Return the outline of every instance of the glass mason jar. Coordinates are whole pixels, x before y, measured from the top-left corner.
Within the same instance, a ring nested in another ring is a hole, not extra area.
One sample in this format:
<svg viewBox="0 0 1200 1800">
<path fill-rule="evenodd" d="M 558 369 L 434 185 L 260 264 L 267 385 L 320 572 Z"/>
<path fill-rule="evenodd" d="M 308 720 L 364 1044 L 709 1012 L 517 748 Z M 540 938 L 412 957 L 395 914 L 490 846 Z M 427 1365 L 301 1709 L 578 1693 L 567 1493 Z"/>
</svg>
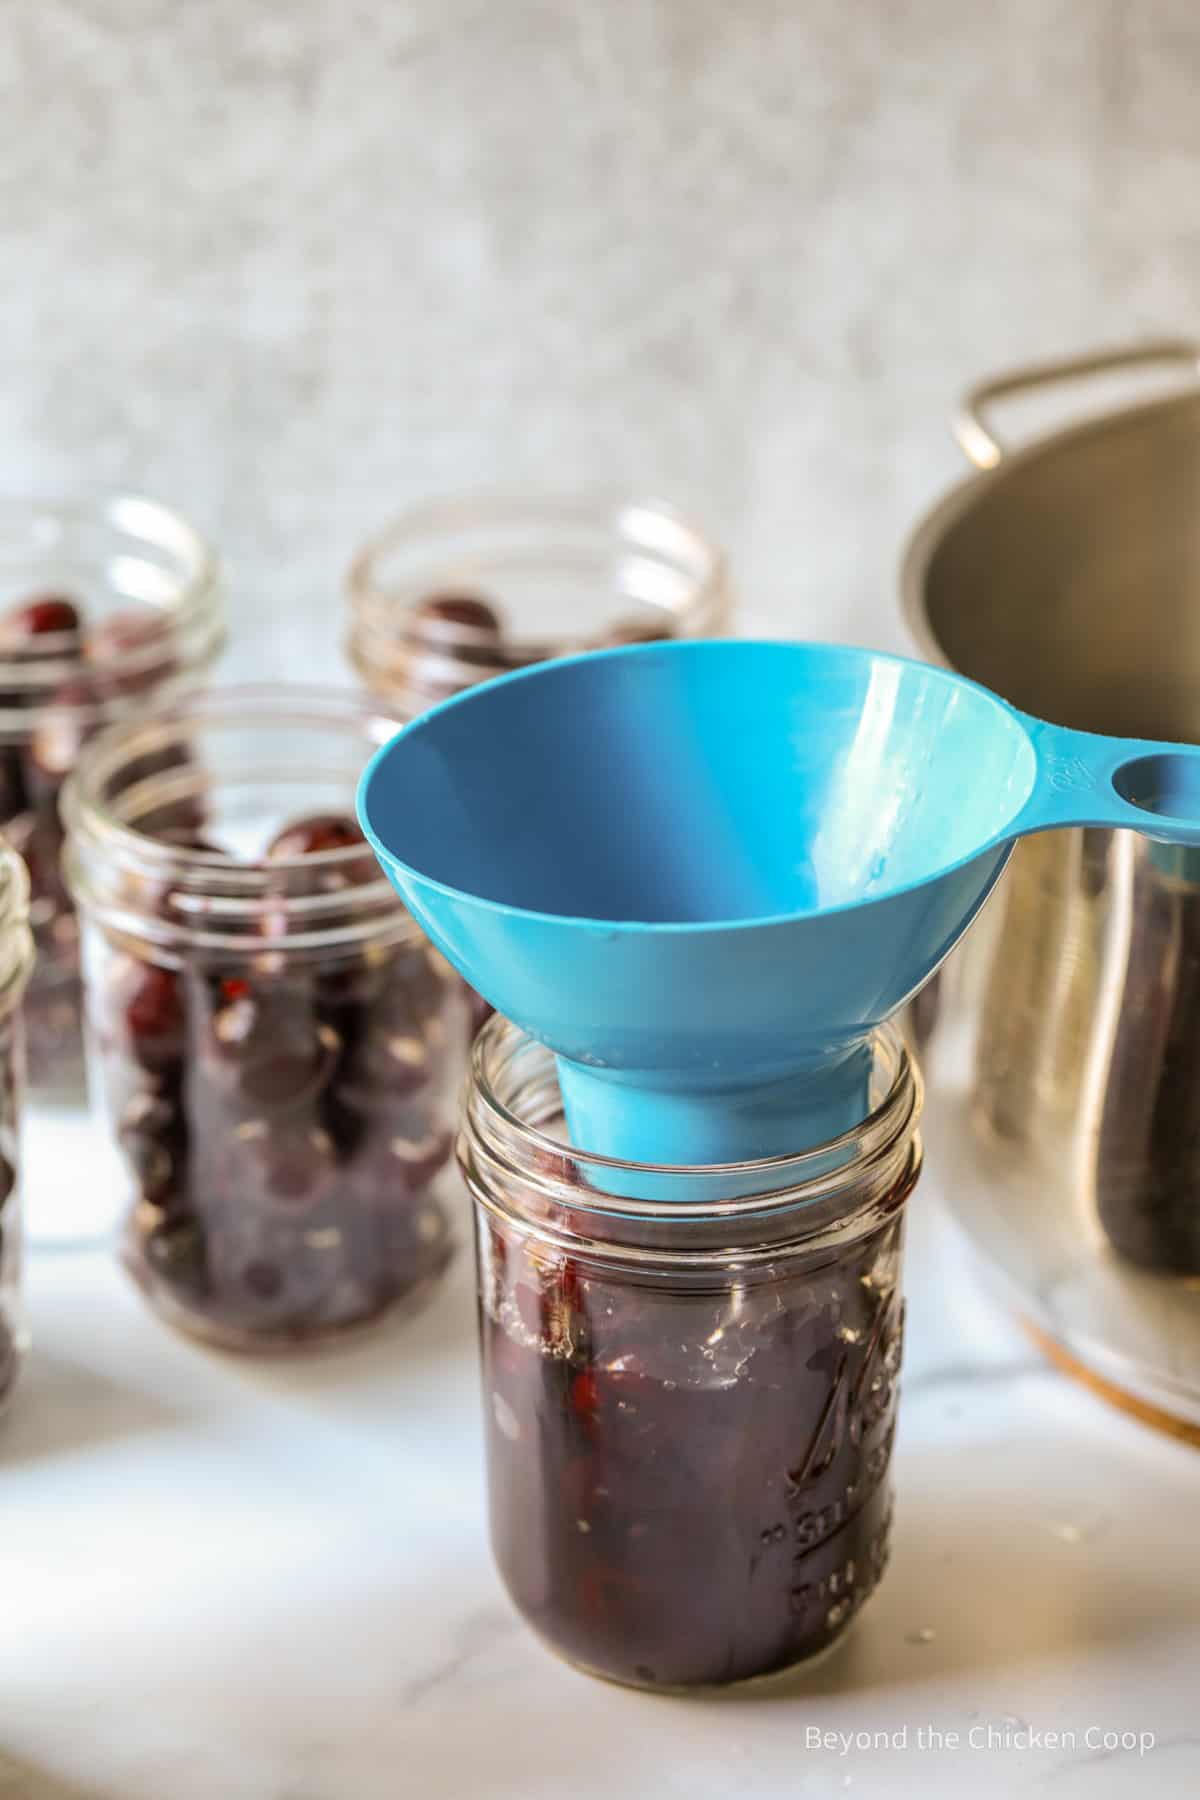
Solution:
<svg viewBox="0 0 1200 1800">
<path fill-rule="evenodd" d="M 0 828 L 27 863 L 31 886 L 31 917 L 38 953 L 25 1007 L 31 1095 L 58 1095 L 77 1104 L 83 1091 L 77 925 L 60 872 L 59 791 L 84 741 L 101 726 L 162 691 L 172 690 L 207 669 L 221 648 L 223 634 L 217 564 L 204 539 L 176 513 L 143 497 L 119 495 L 71 500 L 0 497 Z"/>
<path fill-rule="evenodd" d="M 517 1608 L 550 1646 L 587 1671 L 636 1686 L 680 1688 L 762 1676 L 810 1657 L 835 1642 L 878 1581 L 887 1560 L 891 1511 L 890 1471 L 902 1337 L 901 1261 L 904 1207 L 920 1172 L 920 1079 L 897 1033 L 878 1036 L 872 1113 L 855 1132 L 799 1155 L 725 1167 L 658 1169 L 585 1156 L 565 1141 L 551 1054 L 497 1017 L 475 1042 L 458 1156 L 475 1202 L 491 1533 L 495 1558 Z"/>
<path fill-rule="evenodd" d="M 340 1332 L 428 1291 L 452 1254 L 453 1108 L 468 1041 L 461 986 L 398 901 L 354 824 L 354 791 L 364 763 L 396 726 L 369 702 L 335 691 L 265 687 L 200 692 L 111 728 L 89 746 L 64 794 L 68 878 L 81 916 L 89 1056 L 123 1162 L 130 1202 L 123 1231 L 123 1259 L 151 1302 L 172 1324 L 217 1343 L 244 1349 L 281 1347 Z"/>
<path fill-rule="evenodd" d="M 21 1233 L 19 1128 L 24 1068 L 21 1002 L 33 963 L 33 942 L 28 921 L 29 884 L 25 867 L 11 849 L 0 844 L 0 1408 L 5 1403 L 15 1380 L 26 1339 L 20 1294 Z"/>
<path fill-rule="evenodd" d="M 425 504 L 404 514 L 358 554 L 349 570 L 349 656 L 364 685 L 402 708 L 406 717 L 497 673 L 573 652 L 670 637 L 719 635 L 729 624 L 730 598 L 725 557 L 708 538 L 667 504 L 632 499 L 476 496 Z"/>
</svg>

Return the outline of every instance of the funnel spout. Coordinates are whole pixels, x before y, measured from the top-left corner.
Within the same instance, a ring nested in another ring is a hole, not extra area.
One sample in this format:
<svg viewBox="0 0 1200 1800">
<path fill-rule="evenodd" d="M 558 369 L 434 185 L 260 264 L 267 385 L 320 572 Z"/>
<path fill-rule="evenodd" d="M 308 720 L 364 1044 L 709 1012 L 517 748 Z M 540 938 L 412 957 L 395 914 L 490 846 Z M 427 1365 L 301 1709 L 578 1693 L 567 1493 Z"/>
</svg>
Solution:
<svg viewBox="0 0 1200 1800">
<path fill-rule="evenodd" d="M 870 1042 L 864 1040 L 823 1055 L 813 1053 L 802 1065 L 772 1079 L 749 1079 L 729 1072 L 607 1071 L 557 1058 L 560 1088 L 571 1141 L 580 1146 L 604 1145 L 604 1154 L 630 1162 L 694 1167 L 792 1154 L 798 1142 L 808 1146 L 824 1143 L 854 1129 L 870 1113 L 873 1054 Z"/>
</svg>

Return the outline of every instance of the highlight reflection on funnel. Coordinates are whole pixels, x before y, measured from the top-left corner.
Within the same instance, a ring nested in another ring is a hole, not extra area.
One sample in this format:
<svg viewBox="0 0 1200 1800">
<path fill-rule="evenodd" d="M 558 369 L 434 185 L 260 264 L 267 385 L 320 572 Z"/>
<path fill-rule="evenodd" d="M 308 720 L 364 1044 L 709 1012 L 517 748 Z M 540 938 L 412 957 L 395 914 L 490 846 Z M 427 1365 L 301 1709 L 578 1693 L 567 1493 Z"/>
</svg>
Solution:
<svg viewBox="0 0 1200 1800">
<path fill-rule="evenodd" d="M 362 823 L 402 898 L 446 956 L 494 1006 L 556 1052 L 568 1125 L 577 1144 L 621 1159 L 686 1164 L 784 1154 L 851 1128 L 865 1114 L 869 1035 L 922 987 L 990 893 L 1017 835 L 1068 822 L 1135 823 L 1182 842 L 1200 839 L 1200 823 L 1164 811 L 1188 786 L 1185 750 L 1147 764 L 1148 747 L 1061 731 L 1024 718 L 988 692 L 947 672 L 895 657 L 841 646 L 722 641 L 650 645 L 544 664 L 470 691 L 416 720 L 374 758 L 359 792 Z M 1154 767 L 1154 793 L 1139 799 L 1131 769 Z"/>
</svg>

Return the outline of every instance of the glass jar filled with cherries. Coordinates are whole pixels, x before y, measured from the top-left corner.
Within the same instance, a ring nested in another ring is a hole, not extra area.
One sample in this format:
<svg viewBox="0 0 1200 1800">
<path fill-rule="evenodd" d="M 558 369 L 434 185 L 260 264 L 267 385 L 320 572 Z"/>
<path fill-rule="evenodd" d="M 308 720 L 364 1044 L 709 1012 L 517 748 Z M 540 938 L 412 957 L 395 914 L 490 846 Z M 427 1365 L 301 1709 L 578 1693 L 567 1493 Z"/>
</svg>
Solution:
<svg viewBox="0 0 1200 1800">
<path fill-rule="evenodd" d="M 475 496 L 426 504 L 401 516 L 358 554 L 349 572 L 349 655 L 365 686 L 400 706 L 406 717 L 498 673 L 570 653 L 681 636 L 716 636 L 729 626 L 730 598 L 725 557 L 709 538 L 675 510 L 659 502 L 593 496 L 589 498 Z"/>
<path fill-rule="evenodd" d="M 710 538 L 667 503 L 614 497 L 492 494 L 429 502 L 399 516 L 355 557 L 347 578 L 350 607 L 347 653 L 362 683 L 408 719 L 482 681 L 527 665 L 574 653 L 673 638 L 718 635 L 728 628 L 731 605 L 726 557 Z M 487 1002 L 470 992 L 471 1020 L 476 1028 L 491 1014 Z"/>
<path fill-rule="evenodd" d="M 89 1053 L 125 1169 L 130 1200 L 123 1230 L 124 1261 L 155 1307 L 173 1324 L 218 1343 L 246 1349 L 284 1347 L 344 1331 L 430 1290 L 452 1254 L 453 1110 L 468 1038 L 463 989 L 397 900 L 354 823 L 354 787 L 368 757 L 396 728 L 380 708 L 338 691 L 270 688 L 202 692 L 113 727 L 90 745 L 64 795 L 68 879 L 81 917 Z"/>
<path fill-rule="evenodd" d="M 151 698 L 197 678 L 210 666 L 222 644 L 222 613 L 216 560 L 201 536 L 174 511 L 141 497 L 121 495 L 82 501 L 0 498 L 0 828 L 28 865 L 31 887 L 31 918 L 39 955 L 25 1004 L 30 1093 L 78 1102 L 83 1089 L 76 921 L 60 871 L 59 791 L 83 744 L 98 728 Z"/>
<path fill-rule="evenodd" d="M 586 1156 L 566 1141 L 551 1054 L 497 1016 L 476 1037 L 459 1156 L 476 1208 L 484 1405 L 492 1549 L 514 1603 L 549 1646 L 588 1671 L 625 1683 L 662 1689 L 728 1683 L 795 1665 L 836 1642 L 875 1587 L 887 1561 L 892 1504 L 890 1473 L 902 1339 L 901 1263 L 904 1208 L 920 1173 L 919 1078 L 898 1036 L 886 1030 L 877 1038 L 872 1112 L 854 1132 L 798 1155 L 727 1167 L 664 1170 Z"/>
<path fill-rule="evenodd" d="M 5 1403 L 16 1377 L 26 1338 L 20 1291 L 21 1235 L 20 1204 L 20 1120 L 24 1065 L 21 1003 L 33 962 L 33 943 L 28 921 L 28 877 L 22 861 L 6 846 L 0 845 L 0 1408 Z"/>
</svg>

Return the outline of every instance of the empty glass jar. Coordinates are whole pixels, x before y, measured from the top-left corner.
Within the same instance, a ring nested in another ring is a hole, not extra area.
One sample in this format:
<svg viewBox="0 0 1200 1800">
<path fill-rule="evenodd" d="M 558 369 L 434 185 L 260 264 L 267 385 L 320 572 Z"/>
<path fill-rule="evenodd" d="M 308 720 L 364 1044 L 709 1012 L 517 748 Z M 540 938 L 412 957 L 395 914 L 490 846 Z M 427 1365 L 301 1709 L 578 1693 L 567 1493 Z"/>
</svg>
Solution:
<svg viewBox="0 0 1200 1800">
<path fill-rule="evenodd" d="M 66 867 L 82 923 L 89 1052 L 124 1165 L 129 1199 L 123 1236 L 125 1262 L 154 1306 L 175 1325 L 219 1343 L 245 1349 L 281 1347 L 344 1331 L 428 1290 L 452 1254 L 453 1106 L 468 1042 L 462 988 L 396 898 L 354 823 L 355 784 L 371 753 L 396 727 L 379 709 L 341 692 L 267 687 L 192 694 L 166 709 L 114 726 L 89 746 L 63 798 L 69 835 Z"/>
<path fill-rule="evenodd" d="M 348 653 L 365 686 L 397 704 L 407 717 L 489 676 L 563 654 L 661 638 L 717 635 L 728 627 L 730 599 L 725 557 L 705 535 L 668 505 L 631 499 L 477 496 L 426 504 L 401 516 L 357 556 L 347 578 L 351 606 Z"/>
<path fill-rule="evenodd" d="M 20 1202 L 20 1119 L 24 1063 L 21 1003 L 33 962 L 33 943 L 28 922 L 28 878 L 23 863 L 7 846 L 0 845 L 0 1408 L 4 1404 L 16 1378 L 26 1336 L 20 1293 L 21 1235 Z"/>
<path fill-rule="evenodd" d="M 206 670 L 222 646 L 222 618 L 216 562 L 203 538 L 175 512 L 141 497 L 118 495 L 92 500 L 0 499 L 0 828 L 27 862 L 32 891 L 31 918 L 39 955 L 26 1002 L 30 1088 L 34 1096 L 55 1093 L 77 1102 L 82 1092 L 76 921 L 60 873 L 59 790 L 83 743 L 96 729 L 161 691 L 172 690 Z"/>
<path fill-rule="evenodd" d="M 920 1171 L 920 1080 L 897 1034 L 877 1037 L 872 1114 L 853 1133 L 795 1156 L 727 1167 L 662 1170 L 586 1156 L 566 1143 L 551 1054 L 498 1017 L 475 1040 L 459 1154 L 476 1209 L 486 1443 L 493 1552 L 514 1603 L 549 1645 L 588 1671 L 639 1687 L 680 1688 L 761 1676 L 813 1656 L 839 1637 L 879 1580 L 887 1559 L 892 1502 L 890 1474 L 902 1337 L 901 1261 L 904 1209 Z"/>
</svg>

